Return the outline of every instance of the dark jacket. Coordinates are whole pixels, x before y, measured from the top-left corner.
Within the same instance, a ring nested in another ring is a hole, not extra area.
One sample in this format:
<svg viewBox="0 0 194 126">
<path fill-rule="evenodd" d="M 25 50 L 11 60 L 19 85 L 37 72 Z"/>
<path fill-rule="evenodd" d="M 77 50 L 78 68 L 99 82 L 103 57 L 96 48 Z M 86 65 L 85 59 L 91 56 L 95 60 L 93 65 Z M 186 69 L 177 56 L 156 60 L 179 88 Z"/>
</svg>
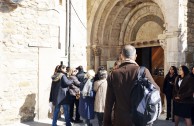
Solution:
<svg viewBox="0 0 194 126">
<path fill-rule="evenodd" d="M 70 76 L 69 78 L 75 82 L 73 84 L 69 86 L 69 89 L 70 95 L 75 96 L 77 96 L 75 95 L 80 93 L 80 83 L 76 76 Z"/>
<path fill-rule="evenodd" d="M 84 79 L 86 73 L 83 71 L 79 71 L 76 75 L 76 76 L 81 83 L 82 81 L 83 83 Z"/>
<path fill-rule="evenodd" d="M 163 87 L 163 91 L 162 89 L 163 93 L 167 96 L 166 97 L 172 98 L 173 94 L 173 89 L 175 81 L 175 79 L 177 76 L 175 73 L 172 77 L 168 74 L 167 74 L 164 80 Z"/>
<path fill-rule="evenodd" d="M 54 106 L 55 105 L 68 104 L 70 102 L 67 96 L 69 92 L 68 91 L 68 86 L 72 84 L 73 82 L 72 80 L 68 80 L 66 76 L 67 75 L 65 75 L 62 73 L 57 73 L 53 75 L 52 78 L 52 83 L 50 93 L 49 102 L 52 102 Z"/>
<path fill-rule="evenodd" d="M 102 126 L 112 126 L 110 125 L 119 126 L 131 126 L 134 124 L 133 123 L 130 117 L 131 106 L 130 99 L 131 90 L 134 83 L 137 78 L 138 71 L 140 67 L 137 65 L 133 63 L 128 63 L 124 62 L 126 63 L 122 63 L 118 69 L 112 71 L 112 72 L 108 77 L 107 82 L 108 80 L 108 84 L 106 98 L 105 106 L 104 119 L 104 125 Z M 145 76 L 155 85 L 157 89 L 159 89 L 158 85 L 155 83 L 148 69 L 145 69 Z M 113 106 L 114 104 L 114 124 L 112 124 L 111 118 Z"/>
<path fill-rule="evenodd" d="M 178 77 L 177 75 L 177 79 L 176 77 L 173 93 L 173 97 L 174 99 L 177 95 L 178 96 L 181 98 L 178 100 L 173 99 L 175 100 L 173 101 L 184 103 L 193 103 L 193 99 L 194 87 L 194 77 L 193 77 L 189 74 L 187 75 L 183 78 L 182 79 L 183 79 L 181 84 L 179 88 L 178 83 L 179 79 L 181 79 L 179 75 Z"/>
</svg>

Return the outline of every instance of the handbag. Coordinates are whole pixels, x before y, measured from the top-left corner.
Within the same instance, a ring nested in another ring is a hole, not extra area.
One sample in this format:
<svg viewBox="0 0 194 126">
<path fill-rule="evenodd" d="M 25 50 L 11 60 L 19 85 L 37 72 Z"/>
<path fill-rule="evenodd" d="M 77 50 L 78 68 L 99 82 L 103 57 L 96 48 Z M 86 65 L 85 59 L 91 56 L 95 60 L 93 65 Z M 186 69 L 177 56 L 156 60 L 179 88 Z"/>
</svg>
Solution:
<svg viewBox="0 0 194 126">
<path fill-rule="evenodd" d="M 76 96 L 77 101 L 80 97 L 80 93 L 77 93 Z"/>
</svg>

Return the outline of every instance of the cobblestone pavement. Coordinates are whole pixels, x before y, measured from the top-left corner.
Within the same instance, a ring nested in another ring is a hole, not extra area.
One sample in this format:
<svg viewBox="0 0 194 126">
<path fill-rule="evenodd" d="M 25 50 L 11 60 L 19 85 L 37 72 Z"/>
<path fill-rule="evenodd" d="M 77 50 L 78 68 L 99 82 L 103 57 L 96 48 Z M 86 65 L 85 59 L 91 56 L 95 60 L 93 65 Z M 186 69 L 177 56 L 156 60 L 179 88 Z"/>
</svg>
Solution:
<svg viewBox="0 0 194 126">
<path fill-rule="evenodd" d="M 36 121 L 24 123 L 19 123 L 8 125 L 0 125 L 3 126 L 51 126 L 51 124 L 52 120 L 50 119 L 47 119 L 43 120 Z M 165 114 L 162 114 L 157 121 L 155 121 L 153 126 L 174 126 L 174 123 L 170 120 L 166 121 L 165 118 Z M 63 118 L 62 118 L 58 120 L 58 126 L 65 126 L 65 121 L 64 123 Z M 93 119 L 95 120 L 92 120 L 93 126 L 98 126 L 97 119 Z M 82 124 L 74 124 L 71 126 L 84 126 L 84 123 L 80 123 Z M 184 123 L 182 119 L 179 126 L 184 126 Z"/>
</svg>

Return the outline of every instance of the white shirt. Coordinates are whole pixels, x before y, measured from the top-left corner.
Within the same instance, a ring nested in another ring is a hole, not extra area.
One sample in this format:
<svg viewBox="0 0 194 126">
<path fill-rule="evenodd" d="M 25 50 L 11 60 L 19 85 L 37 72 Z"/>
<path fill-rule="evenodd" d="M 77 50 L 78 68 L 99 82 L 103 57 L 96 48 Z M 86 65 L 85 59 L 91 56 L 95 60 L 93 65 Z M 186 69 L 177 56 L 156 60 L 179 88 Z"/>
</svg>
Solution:
<svg viewBox="0 0 194 126">
<path fill-rule="evenodd" d="M 183 79 L 180 79 L 179 77 L 178 86 L 180 87 Z"/>
</svg>

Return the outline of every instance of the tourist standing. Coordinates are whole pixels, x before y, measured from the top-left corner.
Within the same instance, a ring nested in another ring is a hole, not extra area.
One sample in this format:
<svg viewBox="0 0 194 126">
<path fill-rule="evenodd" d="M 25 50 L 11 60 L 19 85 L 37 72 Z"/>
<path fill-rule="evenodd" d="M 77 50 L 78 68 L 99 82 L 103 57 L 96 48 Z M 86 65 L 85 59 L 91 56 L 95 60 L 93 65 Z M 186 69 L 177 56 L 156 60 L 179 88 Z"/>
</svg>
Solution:
<svg viewBox="0 0 194 126">
<path fill-rule="evenodd" d="M 177 68 L 175 66 L 171 66 L 169 70 L 169 71 L 165 77 L 163 85 L 163 93 L 164 93 L 166 97 L 167 107 L 167 111 L 166 120 L 170 120 L 169 119 L 171 116 L 171 109 L 172 101 L 173 91 L 173 87 L 175 82 L 175 78 L 176 78 L 178 74 L 177 73 Z"/>
<path fill-rule="evenodd" d="M 102 126 L 103 124 L 103 118 L 104 114 L 105 102 L 106 97 L 107 85 L 107 71 L 105 70 L 100 70 L 98 73 L 99 80 L 95 81 L 94 84 L 94 91 L 96 92 L 94 106 L 94 111 L 96 112 L 98 120 L 99 126 Z"/>
<path fill-rule="evenodd" d="M 88 70 L 85 77 L 83 82 L 80 85 L 80 90 L 81 94 L 80 95 L 79 108 L 79 112 L 81 116 L 82 117 L 84 118 L 87 125 L 88 126 L 92 126 L 91 122 L 89 121 L 92 119 L 94 119 L 94 97 L 95 99 L 93 88 L 94 79 L 93 79 L 95 75 L 95 72 L 92 70 Z"/>
<path fill-rule="evenodd" d="M 66 126 L 71 126 L 69 115 L 69 106 L 70 102 L 68 88 L 73 82 L 72 80 L 68 80 L 65 74 L 66 70 L 66 67 L 62 64 L 61 64 L 56 71 L 52 77 L 52 83 L 51 88 L 49 101 L 52 102 L 52 103 L 55 107 L 54 111 L 53 116 L 52 126 L 57 126 L 57 122 L 58 114 L 60 110 L 60 106 L 62 105 L 63 106 L 64 114 L 65 118 Z"/>
<path fill-rule="evenodd" d="M 113 70 L 108 77 L 107 82 L 108 82 L 106 98 L 105 106 L 104 119 L 103 126 L 109 126 L 113 125 L 111 117 L 113 110 L 112 110 L 114 105 L 114 126 L 133 126 L 133 121 L 131 118 L 131 112 L 130 114 L 131 109 L 131 105 L 132 105 L 130 96 L 131 92 L 131 90 L 134 85 L 135 80 L 137 80 L 137 74 L 140 68 L 136 62 L 135 63 L 136 57 L 136 50 L 133 46 L 129 45 L 125 45 L 123 49 L 121 54 L 122 62 L 118 69 Z M 154 85 L 159 91 L 159 88 L 154 81 L 148 69 L 145 69 L 145 75 Z"/>
<path fill-rule="evenodd" d="M 177 78 L 176 78 L 173 92 L 173 96 L 174 104 L 173 109 L 175 124 L 175 126 L 178 126 L 180 118 L 184 118 L 186 125 L 187 126 L 192 126 L 191 115 L 191 111 L 193 100 L 193 86 L 194 78 L 189 75 L 189 70 L 186 66 L 182 65 L 179 69 Z"/>
</svg>

